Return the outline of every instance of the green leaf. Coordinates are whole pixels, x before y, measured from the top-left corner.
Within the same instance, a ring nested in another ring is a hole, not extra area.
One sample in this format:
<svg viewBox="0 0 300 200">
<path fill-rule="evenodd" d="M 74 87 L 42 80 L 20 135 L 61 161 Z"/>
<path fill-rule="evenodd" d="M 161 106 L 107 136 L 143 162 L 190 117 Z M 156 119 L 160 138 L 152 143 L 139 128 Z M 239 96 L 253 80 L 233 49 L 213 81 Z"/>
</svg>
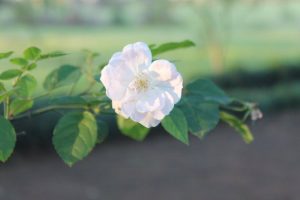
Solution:
<svg viewBox="0 0 300 200">
<path fill-rule="evenodd" d="M 196 44 L 189 40 L 183 40 L 185 41 L 177 42 L 171 42 L 162 44 L 157 47 L 152 45 L 150 46 L 151 50 L 153 56 L 155 56 L 162 53 L 173 50 L 181 48 L 185 48 L 195 46 L 195 45 Z"/>
<path fill-rule="evenodd" d="M 40 56 L 38 60 L 42 60 L 50 58 L 54 58 L 64 56 L 68 54 L 60 51 L 53 51 L 55 52 L 51 52 L 47 54 L 44 54 L 40 55 Z"/>
<path fill-rule="evenodd" d="M 9 60 L 11 61 L 10 62 L 13 64 L 21 66 L 25 66 L 29 63 L 28 62 L 26 59 L 22 58 L 13 58 Z"/>
<path fill-rule="evenodd" d="M 4 84 L 1 82 L 0 83 L 0 93 L 4 91 L 6 91 Z"/>
<path fill-rule="evenodd" d="M 100 78 L 100 74 L 95 74 L 97 75 L 93 75 L 95 76 L 93 77 L 95 81 L 101 83 Z"/>
<path fill-rule="evenodd" d="M 14 128 L 10 122 L 2 116 L 0 114 L 0 161 L 4 162 L 9 158 L 13 151 L 15 146 L 16 140 L 16 134 Z"/>
<path fill-rule="evenodd" d="M 44 82 L 44 88 L 47 90 L 51 90 L 60 87 L 68 85 L 75 82 L 80 78 L 81 74 L 80 68 L 75 66 L 69 65 L 63 65 L 56 69 L 51 72 L 46 78 Z"/>
<path fill-rule="evenodd" d="M 16 93 L 18 96 L 25 97 L 31 97 L 33 94 L 37 86 L 37 82 L 35 78 L 31 75 L 29 74 L 25 74 L 27 75 L 22 76 L 19 80 L 16 85 L 17 88 Z"/>
<path fill-rule="evenodd" d="M 212 81 L 205 79 L 199 79 L 191 83 L 186 86 L 186 94 L 188 98 L 189 98 L 191 102 L 192 100 L 196 102 L 200 100 L 215 102 L 224 105 L 230 103 L 232 100 L 225 93 L 225 92 L 215 85 Z"/>
<path fill-rule="evenodd" d="M 196 104 L 195 103 L 191 103 L 187 101 L 187 102 L 181 105 L 180 108 L 183 112 L 187 120 L 189 131 L 193 134 L 202 139 L 203 138 L 205 137 L 207 133 L 216 127 L 219 121 L 219 108 L 218 104 L 209 102 L 200 102 Z"/>
<path fill-rule="evenodd" d="M 5 98 L 14 94 L 16 93 L 14 92 L 16 92 L 18 88 L 13 88 L 9 90 L 5 90 L 5 89 L 1 91 L 0 92 L 0 101 L 1 103 L 4 99 Z"/>
<path fill-rule="evenodd" d="M 104 142 L 104 141 L 108 136 L 109 131 L 107 123 L 103 121 L 98 119 L 97 122 L 98 131 L 97 132 L 98 135 L 97 139 L 97 143 L 99 143 L 99 144 L 103 142 Z"/>
<path fill-rule="evenodd" d="M 122 116 L 118 115 L 117 116 L 117 123 L 118 127 L 122 134 L 131 138 L 137 141 L 143 141 L 148 134 L 150 130 L 150 129 L 147 128 L 138 123 L 133 121 L 130 119 L 123 118 Z"/>
<path fill-rule="evenodd" d="M 242 122 L 241 120 L 234 116 L 228 113 L 224 112 L 220 112 L 220 115 L 221 119 L 235 129 L 241 136 L 246 143 L 251 143 L 254 139 L 254 138 L 250 130 L 247 125 Z"/>
<path fill-rule="evenodd" d="M 16 116 L 16 115 L 26 111 L 30 109 L 31 108 L 32 108 L 34 102 L 32 101 L 34 100 L 20 99 L 14 99 L 11 103 L 9 107 L 9 110 L 10 116 Z"/>
<path fill-rule="evenodd" d="M 0 53 L 0 60 L 3 59 L 10 57 L 13 53 L 13 51 L 9 51 L 9 52 Z"/>
<path fill-rule="evenodd" d="M 60 119 L 54 130 L 53 141 L 54 146 L 56 150 L 59 155 L 67 165 L 71 166 L 78 161 L 83 159 L 85 157 L 91 152 L 95 145 L 97 141 L 97 124 L 96 120 L 93 115 L 89 112 L 85 111 L 86 112 L 72 112 L 67 114 Z"/>
<path fill-rule="evenodd" d="M 20 75 L 21 73 L 22 75 L 22 71 L 18 69 L 11 69 L 6 71 L 5 71 L 0 74 L 0 80 L 8 80 L 16 77 Z"/>
<path fill-rule="evenodd" d="M 41 50 L 39 48 L 35 47 L 29 47 L 31 48 L 27 48 L 23 53 L 23 54 L 25 58 L 25 59 L 32 60 L 37 60 L 35 59 L 39 58 L 40 54 L 41 54 Z"/>
<path fill-rule="evenodd" d="M 7 93 L 4 85 L 1 81 L 0 83 L 0 103 L 2 103 L 4 99 L 7 95 Z"/>
<path fill-rule="evenodd" d="M 174 108 L 171 113 L 162 120 L 162 125 L 165 130 L 174 137 L 185 144 L 189 145 L 188 132 L 188 127 L 187 120 L 181 110 L 177 108 Z"/>
<path fill-rule="evenodd" d="M 32 63 L 24 67 L 25 70 L 29 70 L 29 71 L 34 69 L 38 66 L 37 65 L 36 63 Z"/>
</svg>

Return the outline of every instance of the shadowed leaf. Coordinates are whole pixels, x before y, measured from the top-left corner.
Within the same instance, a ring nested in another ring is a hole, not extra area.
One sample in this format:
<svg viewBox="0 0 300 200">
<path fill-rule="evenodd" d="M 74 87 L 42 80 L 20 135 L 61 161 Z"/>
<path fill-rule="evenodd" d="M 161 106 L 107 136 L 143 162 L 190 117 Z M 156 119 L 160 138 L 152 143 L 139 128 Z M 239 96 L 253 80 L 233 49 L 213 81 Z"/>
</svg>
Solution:
<svg viewBox="0 0 300 200">
<path fill-rule="evenodd" d="M 75 82 L 80 78 L 81 74 L 80 68 L 75 66 L 69 65 L 64 65 L 54 70 L 49 74 L 47 76 L 45 80 L 43 85 L 46 90 L 50 90 L 67 85 L 71 84 Z"/>
<path fill-rule="evenodd" d="M 53 137 L 53 143 L 56 150 L 59 155 L 64 161 L 67 165 L 71 166 L 78 161 L 83 159 L 85 157 L 91 152 L 95 145 L 97 141 L 97 123 L 95 118 L 91 113 L 86 111 L 87 112 L 72 112 L 67 114 L 60 119 L 54 130 Z"/>
<path fill-rule="evenodd" d="M 177 139 L 185 144 L 189 144 L 188 133 L 188 126 L 187 121 L 183 113 L 180 109 L 176 108 L 174 108 L 171 113 L 162 120 L 162 125 L 165 130 L 171 135 Z"/>
<path fill-rule="evenodd" d="M 0 116 L 0 161 L 4 162 L 9 158 L 13 151 L 15 146 L 16 140 L 16 134 L 14 128 L 10 122 L 2 116 Z"/>
</svg>

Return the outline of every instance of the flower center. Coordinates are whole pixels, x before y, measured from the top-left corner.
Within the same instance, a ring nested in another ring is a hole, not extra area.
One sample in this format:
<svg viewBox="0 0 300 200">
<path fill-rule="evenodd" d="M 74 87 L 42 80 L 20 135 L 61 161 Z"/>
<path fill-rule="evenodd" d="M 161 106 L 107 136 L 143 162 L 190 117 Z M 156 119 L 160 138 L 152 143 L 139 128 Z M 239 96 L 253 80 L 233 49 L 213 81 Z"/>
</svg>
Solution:
<svg viewBox="0 0 300 200">
<path fill-rule="evenodd" d="M 133 86 L 132 84 L 134 90 L 136 90 L 138 92 L 145 92 L 149 87 L 149 81 L 145 75 L 144 74 L 140 74 L 138 75 L 137 75 L 133 82 Z"/>
</svg>

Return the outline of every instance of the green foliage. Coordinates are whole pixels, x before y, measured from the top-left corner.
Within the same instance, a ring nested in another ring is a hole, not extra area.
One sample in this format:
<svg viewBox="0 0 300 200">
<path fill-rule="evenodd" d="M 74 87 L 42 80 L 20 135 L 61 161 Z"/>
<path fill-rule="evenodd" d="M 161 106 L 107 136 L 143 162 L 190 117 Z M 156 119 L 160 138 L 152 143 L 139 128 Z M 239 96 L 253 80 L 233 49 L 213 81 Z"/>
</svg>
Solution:
<svg viewBox="0 0 300 200">
<path fill-rule="evenodd" d="M 38 59 L 41 53 L 41 50 L 39 48 L 35 47 L 31 47 L 27 49 L 26 49 L 23 54 L 25 59 L 31 60 L 35 60 Z"/>
<path fill-rule="evenodd" d="M 184 103 L 180 108 L 183 112 L 187 120 L 189 131 L 193 134 L 202 139 L 203 138 L 205 137 L 207 133 L 216 127 L 219 121 L 219 108 L 218 104 L 209 102 L 200 102 L 196 104 L 191 101 L 187 99 Z"/>
<path fill-rule="evenodd" d="M 26 59 L 19 57 L 15 58 L 10 59 L 10 62 L 13 64 L 17 65 L 22 66 L 22 67 L 27 65 L 28 63 L 28 61 Z"/>
<path fill-rule="evenodd" d="M 16 92 L 17 88 L 12 89 L 8 90 L 4 89 L 6 88 L 1 88 L 4 90 L 1 91 L 0 89 L 0 103 L 4 102 L 3 101 L 11 96 L 14 96 L 12 95 Z M 2 84 L 1 82 L 0 86 Z"/>
<path fill-rule="evenodd" d="M 43 53 L 38 47 L 29 47 L 23 53 L 22 57 L 17 57 L 10 59 L 11 64 L 17 65 L 18 69 L 10 69 L 0 73 L 0 101 L 3 106 L 3 115 L 0 115 L 0 161 L 5 162 L 13 151 L 16 141 L 16 134 L 10 121 L 52 111 L 58 111 L 64 115 L 58 122 L 55 127 L 52 140 L 56 151 L 66 164 L 71 166 L 89 154 L 97 143 L 102 143 L 108 136 L 108 126 L 106 122 L 97 116 L 116 114 L 111 107 L 111 102 L 106 95 L 105 90 L 100 81 L 99 73 L 105 64 L 94 64 L 94 60 L 100 53 L 90 51 L 86 51 L 86 62 L 80 66 L 75 66 L 66 64 L 52 70 L 46 77 L 43 84 L 45 94 L 34 96 L 38 83 L 35 77 L 31 74 L 31 70 L 38 68 L 38 62 L 45 59 L 67 55 L 62 52 Z M 247 143 L 251 142 L 253 138 L 250 131 L 243 121 L 231 114 L 230 111 L 243 112 L 245 120 L 256 108 L 255 104 L 241 101 L 236 102 L 210 80 L 198 79 L 186 86 L 183 91 L 183 97 L 167 117 L 163 119 L 161 123 L 163 128 L 172 136 L 185 144 L 189 144 L 189 132 L 202 139 L 219 123 L 220 118 L 238 131 Z M 117 125 L 122 134 L 138 141 L 144 140 L 151 130 L 138 123 L 117 115 Z M 172 50 L 194 46 L 193 42 L 187 40 L 180 42 L 171 42 L 156 46 L 152 44 L 151 49 L 153 56 Z M 44 107 L 38 108 L 32 108 L 38 98 L 46 97 Z M 87 84 L 74 94 L 74 88 L 79 80 L 84 80 Z M 55 89 L 70 85 L 61 91 L 66 92 L 61 96 L 52 96 Z M 0 53 L 0 59 L 9 58 L 13 52 Z M 107 63 L 105 60 L 100 63 Z M 6 82 L 1 81 L 10 80 Z"/>
<path fill-rule="evenodd" d="M 251 143 L 254 139 L 252 134 L 250 130 L 247 125 L 242 122 L 241 120 L 234 116 L 230 114 L 225 112 L 221 112 L 220 115 L 221 119 L 235 129 L 241 136 L 246 143 Z"/>
<path fill-rule="evenodd" d="M 97 142 L 98 144 L 103 143 L 108 136 L 109 132 L 109 128 L 106 122 L 99 119 L 97 121 L 97 128 L 98 126 L 97 133 Z"/>
<path fill-rule="evenodd" d="M 170 134 L 177 139 L 185 144 L 189 144 L 188 133 L 188 124 L 184 114 L 183 113 L 180 109 L 176 108 L 174 108 L 170 114 L 163 119 L 162 124 L 163 128 Z"/>
<path fill-rule="evenodd" d="M 185 41 L 177 42 L 170 42 L 162 44 L 158 46 L 154 45 L 151 45 L 150 48 L 153 56 L 155 56 L 159 54 L 164 53 L 168 51 L 170 51 L 181 48 L 185 48 L 195 46 L 195 43 L 189 40 L 183 40 Z"/>
<path fill-rule="evenodd" d="M 22 71 L 18 69 L 9 69 L 11 70 L 7 70 L 1 73 L 0 76 L 0 80 L 7 80 L 12 79 L 22 74 Z"/>
<path fill-rule="evenodd" d="M 26 74 L 20 78 L 16 84 L 16 89 L 17 87 L 16 94 L 19 96 L 25 98 L 31 97 L 33 94 L 37 86 L 37 82 L 34 76 L 30 75 L 31 74 Z"/>
<path fill-rule="evenodd" d="M 198 79 L 191 83 L 186 86 L 185 95 L 179 105 L 179 107 L 183 112 L 187 120 L 188 124 L 188 128 L 191 133 L 196 136 L 200 138 L 204 138 L 208 132 L 215 128 L 219 122 L 219 109 L 220 105 L 226 105 L 231 102 L 231 99 L 218 87 L 213 83 L 209 80 L 205 79 Z"/>
<path fill-rule="evenodd" d="M 71 112 L 67 114 L 62 118 L 59 121 L 54 130 L 53 137 L 53 143 L 56 150 L 59 155 L 64 161 L 67 165 L 72 166 L 73 164 L 87 156 L 93 149 L 97 141 L 97 124 L 96 120 L 93 115 L 89 112 Z"/>
<path fill-rule="evenodd" d="M 14 128 L 10 122 L 10 121 L 6 119 L 2 116 L 0 114 L 0 128 L 1 126 L 0 133 L 0 161 L 4 162 L 9 158 L 13 151 L 15 146 L 16 140 L 16 134 Z"/>
<path fill-rule="evenodd" d="M 4 84 L 0 82 L 0 105 L 4 99 L 6 95 L 6 90 Z"/>
<path fill-rule="evenodd" d="M 197 101 L 201 101 L 201 100 L 205 101 L 209 101 L 224 105 L 228 104 L 233 100 L 226 95 L 224 91 L 223 91 L 218 87 L 211 81 L 206 79 L 199 79 L 195 81 L 186 86 L 186 95 L 189 96 L 194 96 L 193 98 Z"/>
<path fill-rule="evenodd" d="M 0 53 L 0 60 L 3 59 L 10 57 L 13 53 L 13 51 L 8 51 L 10 52 Z"/>
<path fill-rule="evenodd" d="M 117 123 L 118 127 L 122 134 L 131 138 L 138 141 L 143 141 L 148 134 L 150 130 L 146 128 L 140 124 L 129 119 L 126 119 L 118 115 L 117 116 Z"/>
<path fill-rule="evenodd" d="M 65 86 L 71 84 L 76 81 L 80 78 L 81 74 L 80 68 L 75 66 L 69 65 L 63 65 L 56 69 L 51 72 L 46 78 L 43 85 L 46 90 L 52 90 L 59 87 Z"/>
<path fill-rule="evenodd" d="M 10 116 L 14 116 L 21 113 L 26 111 L 30 109 L 30 107 L 31 109 L 34 103 L 34 101 L 30 99 L 15 99 L 10 103 L 9 112 L 10 110 L 9 115 Z"/>
<path fill-rule="evenodd" d="M 73 105 L 85 105 L 89 103 L 82 97 L 80 96 L 62 96 L 60 97 L 56 97 L 51 100 L 51 104 L 58 105 L 68 105 L 72 104 Z"/>
<path fill-rule="evenodd" d="M 25 70 L 29 70 L 29 71 L 34 69 L 38 66 L 37 65 L 36 63 L 32 63 L 24 67 Z"/>
<path fill-rule="evenodd" d="M 51 52 L 46 54 L 41 54 L 39 58 L 39 60 L 42 60 L 50 58 L 54 58 L 63 56 L 67 55 L 66 53 L 59 51 L 53 51 L 55 52 Z"/>
</svg>

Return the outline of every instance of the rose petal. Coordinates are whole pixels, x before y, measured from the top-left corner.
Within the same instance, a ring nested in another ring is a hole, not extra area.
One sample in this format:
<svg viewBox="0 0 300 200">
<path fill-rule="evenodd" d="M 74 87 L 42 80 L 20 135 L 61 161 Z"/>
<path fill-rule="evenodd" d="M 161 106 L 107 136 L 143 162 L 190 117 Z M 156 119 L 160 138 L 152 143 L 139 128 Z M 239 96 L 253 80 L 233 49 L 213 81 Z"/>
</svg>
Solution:
<svg viewBox="0 0 300 200">
<path fill-rule="evenodd" d="M 140 42 L 136 42 L 138 43 L 130 44 L 124 47 L 122 53 L 123 57 L 126 61 L 126 64 L 131 67 L 136 74 L 143 71 L 143 70 L 148 68 L 151 63 L 152 59 L 152 55 L 150 50 L 146 43 Z"/>
<path fill-rule="evenodd" d="M 164 101 L 163 94 L 160 90 L 156 89 L 153 89 L 141 94 L 140 94 L 138 99 L 136 103 L 136 107 L 137 111 L 144 113 L 145 112 L 151 112 L 160 108 L 163 103 L 164 105 Z"/>
</svg>

